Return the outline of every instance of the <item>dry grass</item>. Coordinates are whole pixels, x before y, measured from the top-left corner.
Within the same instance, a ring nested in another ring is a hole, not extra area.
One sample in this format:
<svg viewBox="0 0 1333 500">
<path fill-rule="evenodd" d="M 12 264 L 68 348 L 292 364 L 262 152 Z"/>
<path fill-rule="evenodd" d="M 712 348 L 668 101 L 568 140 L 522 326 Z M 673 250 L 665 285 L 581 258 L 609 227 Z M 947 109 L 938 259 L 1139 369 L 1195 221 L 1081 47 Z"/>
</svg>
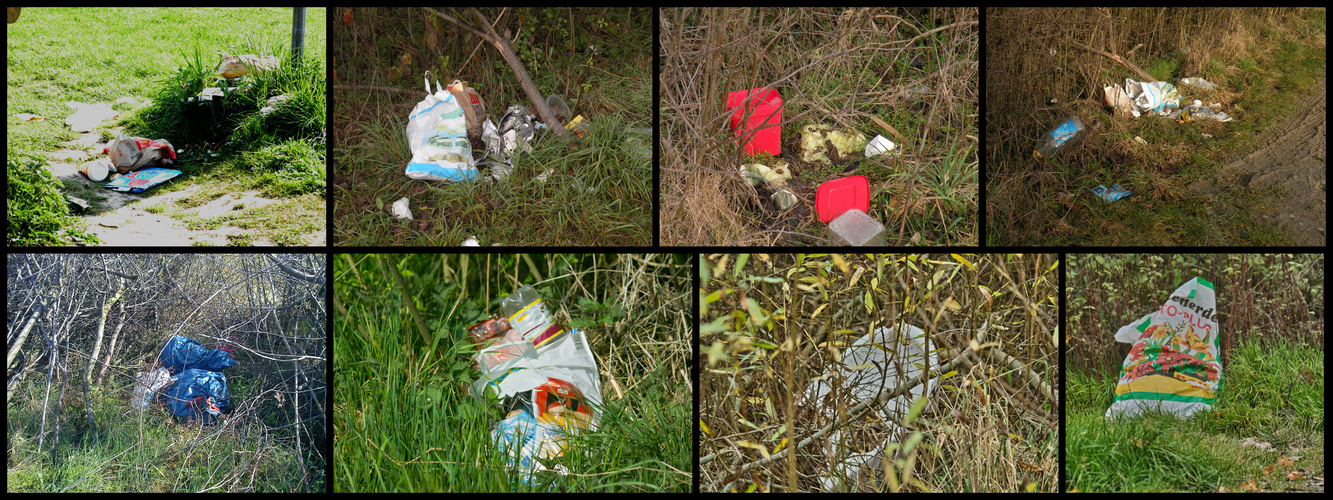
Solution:
<svg viewBox="0 0 1333 500">
<path fill-rule="evenodd" d="M 735 245 L 806 244 L 822 242 L 822 226 L 812 214 L 814 187 L 824 181 L 860 172 L 872 181 L 872 215 L 898 230 L 899 237 L 925 242 L 975 244 L 978 50 L 976 9 L 811 8 L 807 9 L 669 9 L 661 10 L 660 106 L 662 127 L 659 153 L 661 206 L 660 235 L 663 245 Z M 832 166 L 791 162 L 797 179 L 789 185 L 801 201 L 791 211 L 778 211 L 765 194 L 744 182 L 736 169 L 750 158 L 741 151 L 724 109 L 727 92 L 761 87 L 777 88 L 783 98 L 783 158 L 788 161 L 800 125 L 811 122 L 853 128 L 871 137 L 880 133 L 906 149 L 902 157 L 878 157 L 853 165 L 860 153 Z M 936 197 L 935 210 L 901 211 L 889 209 L 891 198 Z M 925 98 L 910 98 L 906 91 L 919 83 L 933 91 Z M 876 119 L 898 132 L 889 132 Z"/>
</svg>

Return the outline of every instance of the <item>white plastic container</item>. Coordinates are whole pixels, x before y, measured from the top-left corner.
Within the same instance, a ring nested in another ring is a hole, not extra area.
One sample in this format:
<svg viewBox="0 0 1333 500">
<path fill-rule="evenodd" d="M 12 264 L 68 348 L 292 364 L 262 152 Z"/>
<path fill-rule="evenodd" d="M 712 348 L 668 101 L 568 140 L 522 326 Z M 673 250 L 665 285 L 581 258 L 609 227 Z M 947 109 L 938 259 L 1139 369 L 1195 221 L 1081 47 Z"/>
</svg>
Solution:
<svg viewBox="0 0 1333 500">
<path fill-rule="evenodd" d="M 826 231 L 827 237 L 832 240 L 834 246 L 887 246 L 884 235 L 884 226 L 876 220 L 858 209 L 850 209 L 828 223 Z"/>
</svg>

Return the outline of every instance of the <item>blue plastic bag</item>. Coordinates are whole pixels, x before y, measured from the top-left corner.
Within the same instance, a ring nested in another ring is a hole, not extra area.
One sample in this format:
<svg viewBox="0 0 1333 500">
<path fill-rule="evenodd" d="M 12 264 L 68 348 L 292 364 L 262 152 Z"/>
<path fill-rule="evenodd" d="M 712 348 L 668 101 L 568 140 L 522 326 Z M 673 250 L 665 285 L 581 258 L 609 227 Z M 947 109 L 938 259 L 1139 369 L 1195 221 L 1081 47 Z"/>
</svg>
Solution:
<svg viewBox="0 0 1333 500">
<path fill-rule="evenodd" d="M 199 369 L 187 369 L 175 378 L 176 383 L 162 391 L 160 398 L 165 402 L 172 413 L 178 417 L 210 424 L 229 407 L 229 397 L 225 375 L 218 372 Z"/>
<path fill-rule="evenodd" d="M 161 364 L 174 374 L 193 369 L 199 369 L 211 371 L 220 371 L 236 364 L 236 360 L 232 359 L 228 352 L 218 349 L 208 349 L 198 342 L 188 337 L 177 335 L 167 341 L 160 355 Z"/>
</svg>

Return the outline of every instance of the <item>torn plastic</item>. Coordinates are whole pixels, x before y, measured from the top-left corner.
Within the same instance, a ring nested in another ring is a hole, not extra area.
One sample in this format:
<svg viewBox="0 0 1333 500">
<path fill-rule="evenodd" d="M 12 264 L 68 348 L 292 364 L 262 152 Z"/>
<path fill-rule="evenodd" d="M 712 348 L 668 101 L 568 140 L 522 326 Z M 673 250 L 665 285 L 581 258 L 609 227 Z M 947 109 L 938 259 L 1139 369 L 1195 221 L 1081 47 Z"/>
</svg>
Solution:
<svg viewBox="0 0 1333 500">
<path fill-rule="evenodd" d="M 1130 97 L 1135 117 L 1150 113 L 1161 115 L 1167 115 L 1180 106 L 1180 94 L 1173 84 L 1165 82 L 1142 82 L 1126 79 L 1124 87 L 1126 94 Z"/>
<path fill-rule="evenodd" d="M 1188 77 L 1175 80 L 1181 84 L 1196 87 L 1209 91 L 1217 89 L 1216 85 L 1202 78 L 1196 77 Z"/>
<path fill-rule="evenodd" d="M 810 124 L 801 128 L 801 142 L 802 160 L 806 162 L 820 162 L 827 165 L 833 162 L 826 154 L 830 143 L 838 156 L 844 158 L 855 152 L 861 152 L 870 140 L 862 133 L 851 129 L 843 130 L 835 130 L 830 126 L 822 124 Z"/>
<path fill-rule="evenodd" d="M 506 464 L 519 470 L 525 483 L 531 484 L 535 471 L 546 470 L 540 461 L 563 455 L 569 434 L 597 429 L 602 398 L 596 362 L 583 331 L 577 329 L 565 331 L 552 315 L 546 304 L 532 287 L 524 285 L 500 302 L 505 317 L 481 322 L 468 328 L 473 341 L 494 342 L 483 348 L 474 359 L 482 375 L 472 384 L 471 395 L 484 401 L 486 393 L 494 393 L 508 413 L 492 430 L 491 437 L 506 454 Z"/>
<path fill-rule="evenodd" d="M 1223 112 L 1215 111 L 1214 108 L 1219 106 L 1210 107 L 1202 105 L 1201 101 L 1196 100 L 1190 105 L 1179 109 L 1170 114 L 1169 117 L 1183 123 L 1193 121 L 1210 119 L 1222 122 L 1232 121 L 1234 119 Z"/>
<path fill-rule="evenodd" d="M 394 202 L 391 207 L 392 214 L 397 218 L 409 220 L 413 220 L 414 218 L 409 205 L 409 199 L 405 197 Z"/>
<path fill-rule="evenodd" d="M 149 407 L 156 394 L 164 388 L 171 384 L 173 380 L 167 368 L 160 367 L 148 372 L 140 372 L 137 376 L 131 403 L 133 408 L 139 411 L 143 411 Z"/>
<path fill-rule="evenodd" d="M 895 143 L 881 135 L 877 135 L 867 143 L 865 147 L 864 156 L 868 158 L 881 154 L 890 153 L 897 155 L 901 155 L 901 149 L 897 148 Z"/>
<path fill-rule="evenodd" d="M 805 388 L 803 402 L 823 412 L 826 419 L 836 419 L 839 406 L 849 408 L 864 401 L 872 400 L 883 391 L 892 390 L 900 385 L 921 375 L 923 371 L 939 364 L 939 359 L 928 336 L 920 328 L 903 323 L 896 327 L 881 327 L 857 340 L 841 354 L 841 360 L 826 370 L 826 374 Z M 938 381 L 931 378 L 926 383 L 915 386 L 908 393 L 890 400 L 876 411 L 891 431 L 891 436 L 873 450 L 865 453 L 845 453 L 842 447 L 841 430 L 831 433 L 826 441 L 829 451 L 829 470 L 819 478 L 826 493 L 850 488 L 843 480 L 856 477 L 861 468 L 878 464 L 884 450 L 897 440 L 894 435 L 903 430 L 899 425 L 904 419 L 913 401 L 922 395 L 929 401 Z M 898 333 L 906 330 L 905 338 Z"/>
<path fill-rule="evenodd" d="M 1120 328 L 1115 335 L 1116 341 L 1135 345 L 1124 361 L 1115 392 L 1115 399 L 1105 414 L 1106 418 L 1133 417 L 1145 412 L 1163 412 L 1186 420 L 1199 412 L 1212 410 L 1222 373 L 1219 355 L 1220 329 L 1216 320 L 1217 302 L 1213 284 L 1203 278 L 1195 277 L 1175 290 L 1158 310 Z"/>
</svg>

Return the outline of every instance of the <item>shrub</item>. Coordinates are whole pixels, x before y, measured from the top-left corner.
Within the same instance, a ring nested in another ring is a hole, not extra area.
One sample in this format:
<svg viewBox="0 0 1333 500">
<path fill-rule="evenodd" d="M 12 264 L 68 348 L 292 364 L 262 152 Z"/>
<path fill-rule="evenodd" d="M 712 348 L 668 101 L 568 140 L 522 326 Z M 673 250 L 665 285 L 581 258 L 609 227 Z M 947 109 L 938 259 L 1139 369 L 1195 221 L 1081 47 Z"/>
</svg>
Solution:
<svg viewBox="0 0 1333 500">
<path fill-rule="evenodd" d="M 24 159 L 8 159 L 7 232 L 7 242 L 9 246 L 49 246 L 100 242 L 96 236 L 78 229 L 68 228 L 74 219 L 70 214 L 67 202 L 60 190 L 60 182 L 45 167 L 45 161 L 37 157 L 29 156 Z"/>
</svg>

